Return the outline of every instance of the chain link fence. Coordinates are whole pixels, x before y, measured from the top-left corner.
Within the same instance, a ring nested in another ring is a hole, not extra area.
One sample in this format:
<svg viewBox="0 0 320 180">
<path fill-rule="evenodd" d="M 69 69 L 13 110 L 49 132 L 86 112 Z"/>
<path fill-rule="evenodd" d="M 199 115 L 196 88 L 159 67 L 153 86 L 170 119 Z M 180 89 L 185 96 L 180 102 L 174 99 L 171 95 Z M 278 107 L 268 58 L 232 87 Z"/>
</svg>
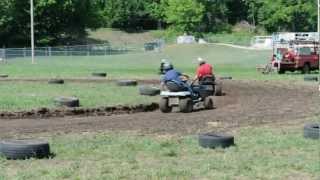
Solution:
<svg viewBox="0 0 320 180">
<path fill-rule="evenodd" d="M 148 51 L 161 51 L 164 47 L 164 40 L 155 40 L 155 41 L 143 44 L 128 45 L 116 46 L 112 46 L 109 44 L 98 44 L 84 45 L 68 46 L 46 47 L 37 47 L 34 52 L 36 56 L 40 57 L 63 56 L 101 56 L 116 55 L 121 54 L 136 53 Z M 20 58 L 31 57 L 31 48 L 0 48 L 0 60 L 12 59 L 13 58 Z"/>
</svg>

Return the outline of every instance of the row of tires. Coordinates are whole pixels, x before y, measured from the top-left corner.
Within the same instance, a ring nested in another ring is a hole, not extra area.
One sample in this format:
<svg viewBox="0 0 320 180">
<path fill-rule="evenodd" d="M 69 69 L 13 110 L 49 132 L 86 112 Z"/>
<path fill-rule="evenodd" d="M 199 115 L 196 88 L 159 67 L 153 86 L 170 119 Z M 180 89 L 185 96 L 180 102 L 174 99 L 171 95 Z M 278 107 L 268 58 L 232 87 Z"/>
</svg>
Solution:
<svg viewBox="0 0 320 180">
<path fill-rule="evenodd" d="M 35 140 L 29 139 L 27 140 L 4 140 L 0 141 L 0 153 L 8 159 L 15 160 L 21 159 L 36 158 L 49 158 L 55 156 L 50 151 L 50 147 L 48 141 L 39 140 Z M 213 133 L 207 133 L 198 135 L 198 142 L 201 147 L 214 149 L 217 148 L 226 148 L 235 145 L 234 137 L 226 135 Z M 320 138 L 320 123 L 312 123 L 304 125 L 304 138 L 319 140 Z"/>
<path fill-rule="evenodd" d="M 69 107 L 79 107 L 80 105 L 80 101 L 78 98 L 74 97 L 58 97 L 54 99 L 54 103 L 58 106 Z M 143 85 L 145 86 L 139 86 L 139 93 L 140 95 L 151 96 L 155 96 L 160 94 L 160 89 L 156 87 L 151 86 L 147 86 Z M 138 82 L 134 80 L 119 80 L 115 83 L 119 86 L 137 86 L 138 84 Z M 47 82 L 50 84 L 63 84 L 66 82 L 62 79 L 52 79 Z"/>
<path fill-rule="evenodd" d="M 314 76 L 310 75 L 309 76 L 305 76 L 304 79 L 306 81 L 319 81 L 318 76 Z M 55 84 L 63 84 L 64 82 L 64 80 L 60 79 L 53 79 L 48 81 L 50 82 L 48 83 Z M 91 76 L 98 77 L 107 77 L 107 73 L 100 72 L 96 72 L 91 74 L 93 75 Z M 229 76 L 224 76 L 226 77 L 221 77 L 218 79 L 225 80 L 230 80 L 233 78 Z M 9 76 L 10 75 L 4 74 L 0 74 L 0 78 L 8 78 Z M 131 81 L 133 80 L 130 80 L 129 84 L 135 84 L 135 83 Z M 128 83 L 129 82 L 125 82 L 126 80 L 124 82 L 124 83 Z M 121 82 L 120 84 L 122 84 Z"/>
<path fill-rule="evenodd" d="M 138 85 L 138 82 L 135 80 L 120 80 L 116 81 L 116 84 L 119 86 L 134 86 Z M 62 79 L 51 79 L 47 82 L 50 84 L 63 84 L 66 82 Z"/>
<path fill-rule="evenodd" d="M 93 75 L 91 76 L 98 77 L 107 77 L 107 73 L 101 72 L 95 72 L 91 74 Z M 7 74 L 0 74 L 0 78 L 7 78 L 10 76 Z M 56 82 L 54 80 L 51 82 Z"/>
</svg>

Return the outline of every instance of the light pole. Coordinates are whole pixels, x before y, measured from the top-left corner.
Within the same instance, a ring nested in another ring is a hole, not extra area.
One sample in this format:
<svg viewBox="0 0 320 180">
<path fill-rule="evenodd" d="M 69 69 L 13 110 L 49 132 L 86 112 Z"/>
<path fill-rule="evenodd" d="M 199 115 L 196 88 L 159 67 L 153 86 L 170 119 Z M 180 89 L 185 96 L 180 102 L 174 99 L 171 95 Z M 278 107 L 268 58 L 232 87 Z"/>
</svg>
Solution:
<svg viewBox="0 0 320 180">
<path fill-rule="evenodd" d="M 30 0 L 30 11 L 31 27 L 31 50 L 32 64 L 36 63 L 35 62 L 34 57 L 34 47 L 35 49 L 34 40 L 34 15 L 33 10 L 34 12 L 34 7 L 33 0 Z"/>
<path fill-rule="evenodd" d="M 318 5 L 317 3 L 318 11 L 318 23 L 317 21 L 318 27 L 317 29 L 318 33 L 318 63 L 319 67 L 318 72 L 318 78 L 319 86 L 318 88 L 320 92 L 320 0 L 318 0 Z"/>
</svg>

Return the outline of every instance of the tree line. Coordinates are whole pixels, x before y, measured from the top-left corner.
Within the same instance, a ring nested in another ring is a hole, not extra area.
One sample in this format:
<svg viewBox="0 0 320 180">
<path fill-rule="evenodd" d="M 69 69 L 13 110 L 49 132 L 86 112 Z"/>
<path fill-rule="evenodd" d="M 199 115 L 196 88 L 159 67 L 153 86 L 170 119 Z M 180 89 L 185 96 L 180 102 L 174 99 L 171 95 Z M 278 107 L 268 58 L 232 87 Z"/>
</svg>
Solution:
<svg viewBox="0 0 320 180">
<path fill-rule="evenodd" d="M 254 27 L 258 27 L 263 29 L 268 32 L 281 31 L 315 31 L 317 26 L 317 0 L 34 0 L 35 27 L 36 41 L 36 45 L 54 45 L 72 43 L 86 36 L 86 30 L 104 27 L 118 28 L 127 31 L 135 31 L 161 29 L 184 33 L 200 35 L 206 33 L 230 32 L 232 26 L 241 21 L 247 21 Z M 2 45 L 11 46 L 26 46 L 29 44 L 30 30 L 30 7 L 29 0 L 0 0 L 0 40 Z"/>
</svg>

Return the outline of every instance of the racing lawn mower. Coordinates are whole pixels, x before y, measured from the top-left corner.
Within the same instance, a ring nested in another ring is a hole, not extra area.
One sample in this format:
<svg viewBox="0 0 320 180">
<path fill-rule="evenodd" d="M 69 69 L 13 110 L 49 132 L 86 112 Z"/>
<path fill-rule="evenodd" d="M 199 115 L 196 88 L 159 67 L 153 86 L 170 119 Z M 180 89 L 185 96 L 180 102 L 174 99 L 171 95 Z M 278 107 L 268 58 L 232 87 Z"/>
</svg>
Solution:
<svg viewBox="0 0 320 180">
<path fill-rule="evenodd" d="M 188 92 L 188 88 L 180 86 L 175 82 L 171 81 L 167 81 L 165 84 L 166 89 L 165 91 L 161 91 L 160 96 L 161 96 L 160 103 L 160 110 L 164 113 L 169 113 L 171 112 L 173 107 L 179 107 L 180 112 L 187 113 L 192 112 L 193 110 L 194 105 L 201 104 L 203 104 L 204 108 L 207 109 L 213 109 L 214 107 L 213 95 L 214 93 L 214 86 L 211 84 L 203 84 L 199 83 L 199 85 L 194 85 L 194 83 L 191 83 L 191 87 L 193 91 L 193 93 L 189 91 Z"/>
</svg>

